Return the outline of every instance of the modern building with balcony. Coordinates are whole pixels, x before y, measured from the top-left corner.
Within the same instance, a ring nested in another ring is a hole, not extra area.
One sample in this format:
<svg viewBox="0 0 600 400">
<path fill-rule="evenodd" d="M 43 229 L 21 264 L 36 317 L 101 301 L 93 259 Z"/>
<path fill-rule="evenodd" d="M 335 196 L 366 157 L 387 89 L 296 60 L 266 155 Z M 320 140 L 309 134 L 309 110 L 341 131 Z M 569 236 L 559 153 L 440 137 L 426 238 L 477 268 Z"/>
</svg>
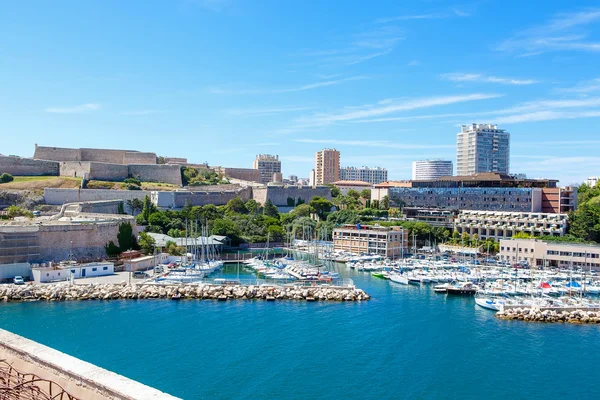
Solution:
<svg viewBox="0 0 600 400">
<path fill-rule="evenodd" d="M 572 267 L 588 270 L 600 271 L 600 245 L 593 244 L 573 243 L 555 242 L 532 239 L 505 239 L 500 241 L 500 251 L 499 255 L 500 259 L 511 263 L 526 262 L 534 268 L 547 267 L 563 268 L 568 269 Z"/>
<path fill-rule="evenodd" d="M 345 167 L 340 170 L 340 180 L 349 181 L 358 181 L 367 182 L 371 184 L 376 184 L 387 181 L 388 172 L 387 169 L 379 167 L 372 168 L 364 166 L 360 168 L 352 167 Z"/>
<path fill-rule="evenodd" d="M 497 125 L 487 124 L 462 125 L 461 130 L 457 135 L 457 175 L 470 175 L 485 172 L 496 172 L 505 174 L 509 174 L 510 150 L 510 134 L 504 130 L 499 129 Z"/>
<path fill-rule="evenodd" d="M 276 182 L 275 174 L 281 174 L 281 162 L 277 155 L 259 154 L 254 161 L 253 168 L 260 172 L 260 177 L 261 183 L 265 183 Z"/>
<path fill-rule="evenodd" d="M 413 161 L 412 166 L 412 180 L 435 180 L 445 176 L 453 176 L 453 161 L 437 159 L 432 160 L 423 160 Z"/>
<path fill-rule="evenodd" d="M 503 212 L 464 210 L 457 215 L 454 224 L 454 229 L 461 234 L 466 233 L 471 237 L 476 234 L 481 239 L 491 238 L 497 240 L 510 238 L 517 233 L 523 233 L 535 236 L 563 236 L 566 234 L 568 225 L 568 218 L 566 214 L 555 214 L 528 212 Z"/>
<path fill-rule="evenodd" d="M 408 231 L 400 227 L 363 226 L 359 225 L 346 225 L 342 227 L 334 229 L 333 234 L 334 251 L 341 251 L 350 252 L 356 254 L 375 254 L 389 258 L 401 258 L 407 252 L 408 242 Z"/>
<path fill-rule="evenodd" d="M 340 152 L 334 149 L 324 149 L 316 153 L 315 162 L 314 178 L 312 184 L 317 185 L 332 184 L 332 183 L 340 180 Z"/>
</svg>

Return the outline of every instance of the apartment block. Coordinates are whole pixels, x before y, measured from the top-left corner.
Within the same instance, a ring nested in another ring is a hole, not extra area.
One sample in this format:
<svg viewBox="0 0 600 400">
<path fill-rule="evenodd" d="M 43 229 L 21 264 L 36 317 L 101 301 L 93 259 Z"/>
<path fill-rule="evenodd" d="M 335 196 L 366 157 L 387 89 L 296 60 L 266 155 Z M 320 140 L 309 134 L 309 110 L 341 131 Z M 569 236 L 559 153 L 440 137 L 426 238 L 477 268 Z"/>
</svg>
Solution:
<svg viewBox="0 0 600 400">
<path fill-rule="evenodd" d="M 390 258 L 400 258 L 407 252 L 408 242 L 408 231 L 400 227 L 363 226 L 359 225 L 346 225 L 342 227 L 333 229 L 333 238 L 334 250 L 350 252 L 356 254 L 375 254 Z"/>
<path fill-rule="evenodd" d="M 275 174 L 281 174 L 281 162 L 277 155 L 259 154 L 256 158 L 253 163 L 253 169 L 259 170 L 261 178 L 260 177 L 261 183 L 268 183 L 274 181 Z"/>
<path fill-rule="evenodd" d="M 510 150 L 510 134 L 504 130 L 498 128 L 497 125 L 485 124 L 462 125 L 461 130 L 457 135 L 457 175 L 470 175 L 485 172 L 496 172 L 505 174 L 509 174 Z"/>
<path fill-rule="evenodd" d="M 448 160 L 434 159 L 436 160 L 423 160 L 413 161 L 412 166 L 412 180 L 433 180 L 438 179 L 444 176 L 453 176 L 453 162 Z"/>
<path fill-rule="evenodd" d="M 467 210 L 461 210 L 455 219 L 454 225 L 454 229 L 461 234 L 466 233 L 471 237 L 476 233 L 480 239 L 490 238 L 497 240 L 509 238 L 518 233 L 523 233 L 535 236 L 565 236 L 568 226 L 568 216 L 565 214 L 554 214 L 531 212 L 502 212 Z"/>
<path fill-rule="evenodd" d="M 345 181 L 356 181 L 367 182 L 371 184 L 376 184 L 387 181 L 388 172 L 387 169 L 379 167 L 371 168 L 364 166 L 360 168 L 352 167 L 345 167 L 340 170 L 340 180 Z"/>
<path fill-rule="evenodd" d="M 527 262 L 531 266 L 535 268 L 546 267 L 551 267 L 568 269 L 572 268 L 581 268 L 586 270 L 590 269 L 596 271 L 600 271 L 600 245 L 590 244 L 571 243 L 544 241 L 532 239 L 505 239 L 500 241 L 500 251 L 499 256 L 501 260 L 507 261 L 513 264 L 519 262 Z"/>
<path fill-rule="evenodd" d="M 315 176 L 314 185 L 332 184 L 333 183 L 340 180 L 340 152 L 334 149 L 324 149 L 316 153 L 315 172 Z"/>
</svg>

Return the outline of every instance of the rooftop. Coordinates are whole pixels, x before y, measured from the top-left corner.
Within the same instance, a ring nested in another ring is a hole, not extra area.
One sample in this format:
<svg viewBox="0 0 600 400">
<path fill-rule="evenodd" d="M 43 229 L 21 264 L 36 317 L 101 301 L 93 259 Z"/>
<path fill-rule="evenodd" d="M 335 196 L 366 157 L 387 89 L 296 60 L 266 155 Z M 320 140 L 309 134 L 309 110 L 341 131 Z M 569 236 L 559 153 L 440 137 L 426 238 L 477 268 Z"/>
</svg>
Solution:
<svg viewBox="0 0 600 400">
<path fill-rule="evenodd" d="M 361 181 L 344 180 L 340 180 L 333 183 L 336 186 L 359 186 L 372 187 L 373 185 L 367 182 Z"/>
</svg>

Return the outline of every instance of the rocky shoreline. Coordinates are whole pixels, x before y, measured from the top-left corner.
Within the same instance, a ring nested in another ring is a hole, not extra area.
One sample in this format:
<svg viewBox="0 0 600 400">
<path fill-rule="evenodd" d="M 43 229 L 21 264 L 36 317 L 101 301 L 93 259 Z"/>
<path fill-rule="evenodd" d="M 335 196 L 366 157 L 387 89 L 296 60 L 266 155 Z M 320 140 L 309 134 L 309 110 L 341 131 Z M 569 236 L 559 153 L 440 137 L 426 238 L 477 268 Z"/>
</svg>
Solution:
<svg viewBox="0 0 600 400">
<path fill-rule="evenodd" d="M 543 310 L 527 308 L 516 308 L 506 310 L 496 313 L 496 317 L 505 320 L 516 320 L 532 322 L 559 323 L 588 324 L 600 324 L 600 311 L 578 310 L 573 310 L 547 309 Z"/>
<path fill-rule="evenodd" d="M 190 285 L 114 284 L 108 284 L 70 285 L 66 283 L 59 284 L 35 284 L 18 286 L 14 285 L 0 285 L 0 299 L 6 302 L 13 301 L 62 301 L 85 300 L 138 299 L 193 299 L 232 300 L 237 299 L 244 300 L 257 299 L 270 301 L 279 300 L 330 301 L 356 301 L 369 300 L 370 296 L 361 289 L 346 287 L 299 287 L 270 285 L 266 286 L 250 285 L 218 285 L 210 284 Z"/>
</svg>

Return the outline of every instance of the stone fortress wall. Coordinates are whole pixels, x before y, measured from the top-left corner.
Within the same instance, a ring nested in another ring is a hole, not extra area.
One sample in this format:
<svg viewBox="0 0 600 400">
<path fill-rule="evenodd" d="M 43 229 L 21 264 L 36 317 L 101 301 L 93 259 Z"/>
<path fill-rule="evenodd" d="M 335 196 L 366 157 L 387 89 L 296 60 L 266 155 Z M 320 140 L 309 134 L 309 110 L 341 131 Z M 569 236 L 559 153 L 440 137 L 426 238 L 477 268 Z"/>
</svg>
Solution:
<svg viewBox="0 0 600 400">
<path fill-rule="evenodd" d="M 127 165 L 105 163 L 84 161 L 68 161 L 60 163 L 60 176 L 65 176 L 82 178 L 85 177 L 90 180 L 97 180 L 118 181 L 126 179 L 129 175 L 129 169 Z"/>
<path fill-rule="evenodd" d="M 175 185 L 182 186 L 182 182 L 181 165 L 175 165 L 166 164 L 160 165 L 136 165 L 130 164 L 128 167 L 128 172 L 129 176 L 134 177 L 142 181 L 149 182 L 161 182 Z"/>
<path fill-rule="evenodd" d="M 239 168 L 214 167 L 215 171 L 219 173 L 228 178 L 232 178 L 247 181 L 261 183 L 261 177 L 259 169 Z"/>
<path fill-rule="evenodd" d="M 46 161 L 10 156 L 0 156 L 0 174 L 7 173 L 17 176 L 55 176 L 59 175 L 59 163 L 54 161 Z"/>
<path fill-rule="evenodd" d="M 276 206 L 287 206 L 288 197 L 295 200 L 300 199 L 307 203 L 314 197 L 318 196 L 330 200 L 332 199 L 331 192 L 331 188 L 324 186 L 319 186 L 315 187 L 307 186 L 302 187 L 296 186 L 267 186 L 263 187 L 253 187 L 253 197 L 258 203 L 263 204 L 269 199 Z"/>
<path fill-rule="evenodd" d="M 157 157 L 155 153 L 131 151 L 132 150 L 95 149 L 85 148 L 77 149 L 53 147 L 39 146 L 36 144 L 33 158 L 37 160 L 64 161 L 90 161 L 114 164 L 156 164 Z"/>
</svg>

